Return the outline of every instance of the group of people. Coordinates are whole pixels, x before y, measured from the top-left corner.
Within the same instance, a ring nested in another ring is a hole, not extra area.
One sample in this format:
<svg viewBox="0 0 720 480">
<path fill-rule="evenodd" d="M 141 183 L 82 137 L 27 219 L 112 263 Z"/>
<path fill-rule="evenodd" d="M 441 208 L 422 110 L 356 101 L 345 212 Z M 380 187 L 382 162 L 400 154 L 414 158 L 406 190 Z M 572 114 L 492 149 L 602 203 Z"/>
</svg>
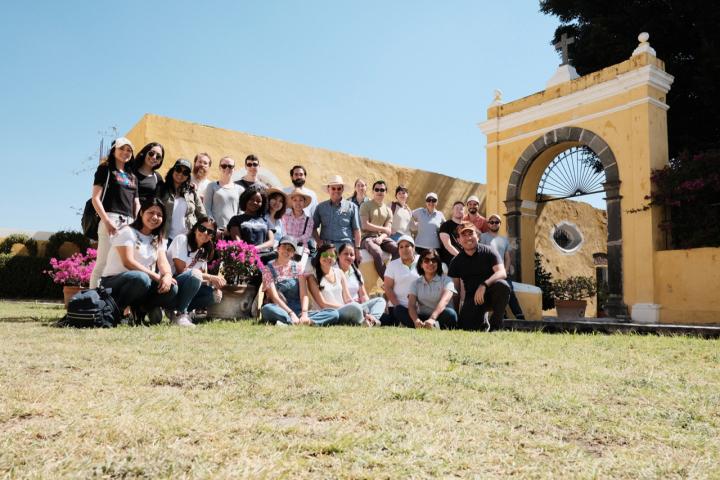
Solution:
<svg viewBox="0 0 720 480">
<path fill-rule="evenodd" d="M 368 181 L 356 179 L 351 197 L 344 198 L 346 185 L 340 175 L 332 175 L 325 184 L 329 199 L 319 202 L 316 193 L 305 187 L 307 170 L 299 164 L 290 169 L 291 186 L 282 189 L 263 183 L 258 177 L 260 161 L 254 154 L 245 158 L 246 175 L 233 182 L 236 164 L 230 155 L 219 160 L 219 181 L 209 181 L 212 158 L 206 153 L 197 154 L 193 162 L 179 158 L 163 178 L 157 172 L 164 162 L 165 148 L 155 141 L 145 145 L 135 156 L 133 144 L 124 136 L 114 141 L 106 160 L 96 169 L 91 200 L 100 219 L 96 265 L 91 278 L 91 289 L 100 285 L 111 288 L 115 301 L 138 321 L 161 322 L 163 309 L 173 324 L 194 327 L 192 313 L 221 300 L 225 279 L 208 272 L 208 263 L 215 259 L 214 243 L 219 238 L 241 240 L 256 246 L 263 261 L 262 286 L 267 303 L 261 308 L 262 320 L 280 325 L 309 324 L 401 325 L 417 328 L 499 329 L 511 292 L 506 270 L 512 269 L 507 239 L 499 235 L 501 216 L 493 214 L 486 219 L 479 213 L 480 202 L 476 195 L 454 203 L 450 220 L 438 208 L 438 195 L 432 192 L 425 194 L 425 206 L 412 210 L 408 205 L 409 189 L 402 185 L 395 187 L 395 200 L 387 204 L 388 183 L 375 180 L 368 195 Z M 384 288 L 384 295 L 370 298 L 358 266 L 363 250 L 369 254 Z M 522 314 L 516 300 L 510 305 L 517 318 Z"/>
</svg>

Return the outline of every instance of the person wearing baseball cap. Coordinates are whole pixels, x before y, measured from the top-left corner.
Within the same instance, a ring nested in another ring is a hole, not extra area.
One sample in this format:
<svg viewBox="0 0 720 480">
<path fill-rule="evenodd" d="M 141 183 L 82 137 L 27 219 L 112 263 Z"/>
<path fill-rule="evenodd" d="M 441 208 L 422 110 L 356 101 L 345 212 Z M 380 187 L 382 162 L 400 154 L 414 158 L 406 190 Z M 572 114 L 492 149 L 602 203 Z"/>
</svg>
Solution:
<svg viewBox="0 0 720 480">
<path fill-rule="evenodd" d="M 425 195 L 425 207 L 418 208 L 413 211 L 413 219 L 417 226 L 416 244 L 415 247 L 417 253 L 419 254 L 430 248 L 439 249 L 441 245 L 439 239 L 438 234 L 440 227 L 446 220 L 442 211 L 437 209 L 438 201 L 438 195 L 434 192 L 430 192 Z"/>
<path fill-rule="evenodd" d="M 471 221 L 464 221 L 458 228 L 462 250 L 458 254 L 451 262 L 448 271 L 448 276 L 453 278 L 456 290 L 460 291 L 461 283 L 465 288 L 465 296 L 460 310 L 458 326 L 463 329 L 492 331 L 501 328 L 504 313 L 509 300 L 510 288 L 505 280 L 507 276 L 503 262 L 495 249 L 490 246 L 480 244 L 476 227 Z"/>
<path fill-rule="evenodd" d="M 466 205 L 467 213 L 463 218 L 464 221 L 470 221 L 474 224 L 480 234 L 481 233 L 488 231 L 488 227 L 486 223 L 486 219 L 479 212 L 480 202 L 479 198 L 475 195 L 471 195 L 466 201 Z"/>
<path fill-rule="evenodd" d="M 331 198 L 318 204 L 313 215 L 313 223 L 316 230 L 315 235 L 319 241 L 318 247 L 323 243 L 333 243 L 337 248 L 344 243 L 352 243 L 356 249 L 360 250 L 361 233 L 358 208 L 355 204 L 342 198 L 345 187 L 344 181 L 340 175 L 333 175 L 326 181 L 327 192 Z"/>
<path fill-rule="evenodd" d="M 383 282 L 385 294 L 388 300 L 388 313 L 381 317 L 382 326 L 393 325 L 403 325 L 415 329 L 415 325 L 409 314 L 408 296 L 412 285 L 420 275 L 417 270 L 417 265 L 419 257 L 415 252 L 415 243 L 412 237 L 408 235 L 403 235 L 397 240 L 399 258 L 390 261 L 387 266 Z"/>
<path fill-rule="evenodd" d="M 125 137 L 120 137 L 113 141 L 107 158 L 97 168 L 94 177 L 91 201 L 92 205 L 100 220 L 97 232 L 97 238 L 98 242 L 96 263 L 90 278 L 90 288 L 97 288 L 108 257 L 111 244 L 111 237 L 117 234 L 119 228 L 134 221 L 136 212 L 140 209 L 137 178 L 130 167 L 134 162 L 134 148 L 132 142 Z"/>
</svg>

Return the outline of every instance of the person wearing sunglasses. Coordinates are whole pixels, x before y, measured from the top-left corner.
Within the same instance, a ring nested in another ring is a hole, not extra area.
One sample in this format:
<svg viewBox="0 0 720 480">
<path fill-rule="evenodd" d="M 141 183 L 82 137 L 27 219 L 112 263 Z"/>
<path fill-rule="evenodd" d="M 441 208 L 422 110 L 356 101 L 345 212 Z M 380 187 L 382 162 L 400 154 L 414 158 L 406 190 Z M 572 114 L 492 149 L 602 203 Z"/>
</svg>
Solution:
<svg viewBox="0 0 720 480">
<path fill-rule="evenodd" d="M 313 226 L 316 230 L 314 236 L 318 244 L 329 243 L 339 247 L 343 243 L 352 243 L 356 249 L 360 248 L 361 233 L 357 206 L 350 201 L 342 198 L 345 186 L 342 177 L 334 174 L 326 183 L 329 199 L 318 204 L 313 215 Z"/>
<path fill-rule="evenodd" d="M 139 209 L 140 203 L 138 193 L 137 178 L 130 167 L 133 162 L 133 146 L 129 139 L 121 137 L 114 140 L 106 159 L 100 164 L 95 172 L 91 199 L 93 207 L 100 219 L 98 230 L 98 241 L 96 262 L 89 283 L 90 288 L 97 288 L 107 260 L 111 246 L 111 238 L 115 236 L 120 228 L 132 222 Z"/>
<path fill-rule="evenodd" d="M 383 280 L 385 271 L 385 265 L 382 253 L 386 252 L 390 254 L 393 260 L 398 258 L 398 250 L 396 242 L 391 238 L 393 213 L 385 203 L 385 198 L 387 187 L 385 181 L 379 180 L 373 183 L 373 199 L 363 203 L 360 207 L 359 212 L 362 230 L 362 247 L 372 256 L 377 275 Z"/>
<path fill-rule="evenodd" d="M 333 309 L 338 312 L 338 320 L 339 324 L 360 325 L 369 325 L 365 321 L 365 316 L 362 308 L 358 303 L 353 301 L 350 295 L 345 275 L 336 265 L 337 254 L 334 244 L 326 243 L 319 247 L 316 255 L 312 260 L 311 264 L 313 268 L 307 275 L 308 288 L 313 305 L 316 310 Z"/>
<path fill-rule="evenodd" d="M 138 184 L 138 194 L 141 202 L 149 197 L 153 197 L 157 196 L 163 183 L 162 176 L 157 171 L 162 165 L 164 157 L 164 148 L 160 143 L 152 142 L 143 147 L 134 159 L 132 167 L 133 171 L 137 178 Z"/>
<path fill-rule="evenodd" d="M 452 307 L 451 301 L 457 292 L 453 280 L 442 273 L 440 256 L 435 249 L 429 249 L 422 253 L 416 267 L 419 277 L 412 283 L 408 296 L 408 314 L 413 328 L 432 328 L 453 329 L 457 326 L 457 313 Z"/>
<path fill-rule="evenodd" d="M 511 289 L 509 302 L 509 306 L 516 319 L 525 319 L 524 314 L 513 289 L 513 284 L 510 278 L 514 272 L 514 267 L 512 263 L 512 257 L 509 242 L 507 237 L 499 234 L 500 227 L 502 222 L 501 217 L 497 214 L 491 214 L 487 219 L 486 224 L 489 230 L 480 235 L 480 243 L 494 247 L 503 261 L 507 275 L 506 280 Z"/>
<path fill-rule="evenodd" d="M 193 162 L 193 168 L 190 181 L 194 187 L 200 198 L 204 203 L 204 196 L 210 181 L 208 177 L 212 164 L 212 160 L 209 154 L 205 152 L 201 152 L 196 155 Z"/>
<path fill-rule="evenodd" d="M 215 255 L 214 244 L 216 232 L 216 225 L 214 221 L 206 217 L 200 217 L 187 234 L 181 234 L 176 237 L 168 249 L 167 254 L 173 275 L 177 282 L 178 290 L 172 310 L 166 312 L 168 317 L 173 324 L 184 327 L 194 327 L 190 312 L 206 309 L 210 305 L 221 299 L 221 289 L 226 283 L 222 276 L 208 274 L 208 263 L 213 261 Z"/>
<path fill-rule="evenodd" d="M 178 234 L 186 234 L 197 221 L 197 217 L 206 217 L 205 209 L 190 181 L 191 169 L 191 164 L 189 160 L 180 157 L 175 163 L 172 169 L 167 172 L 164 184 L 160 191 L 159 197 L 166 204 L 167 219 L 164 234 L 168 240 L 168 246 Z"/>
<path fill-rule="evenodd" d="M 246 174 L 240 179 L 235 182 L 243 188 L 243 190 L 246 190 L 252 186 L 255 185 L 259 187 L 266 187 L 266 185 L 258 179 L 258 174 L 260 166 L 260 159 L 252 153 L 245 158 L 245 164 Z"/>
<path fill-rule="evenodd" d="M 240 197 L 244 190 L 241 186 L 232 181 L 232 177 L 235 170 L 235 160 L 228 156 L 220 159 L 218 166 L 220 177 L 218 181 L 210 183 L 205 191 L 204 198 L 204 206 L 208 215 L 216 221 L 217 227 L 220 231 L 225 231 L 228 223 L 233 216 L 239 213 L 239 203 Z"/>
<path fill-rule="evenodd" d="M 438 234 L 441 226 L 446 220 L 442 211 L 437 210 L 438 198 L 437 194 L 433 192 L 429 192 L 425 197 L 425 207 L 418 208 L 413 211 L 413 219 L 417 226 L 417 234 L 415 240 L 416 253 L 420 254 L 429 248 L 437 249 L 441 246 Z"/>
</svg>

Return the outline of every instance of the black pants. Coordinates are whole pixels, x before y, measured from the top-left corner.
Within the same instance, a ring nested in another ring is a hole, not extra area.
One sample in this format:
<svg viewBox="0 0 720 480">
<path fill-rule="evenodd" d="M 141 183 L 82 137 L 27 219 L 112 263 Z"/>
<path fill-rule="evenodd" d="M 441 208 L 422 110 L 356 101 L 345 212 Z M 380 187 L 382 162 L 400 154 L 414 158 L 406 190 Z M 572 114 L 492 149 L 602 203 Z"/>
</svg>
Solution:
<svg viewBox="0 0 720 480">
<path fill-rule="evenodd" d="M 484 303 L 480 305 L 476 305 L 474 301 L 474 292 L 466 292 L 465 300 L 460 311 L 458 328 L 469 330 L 475 330 L 482 329 L 484 325 L 483 320 L 484 315 L 487 311 L 492 310 L 492 314 L 490 318 L 490 331 L 501 328 L 504 313 L 509 301 L 510 291 L 509 285 L 505 281 L 501 280 L 496 282 L 486 289 L 484 297 Z"/>
</svg>

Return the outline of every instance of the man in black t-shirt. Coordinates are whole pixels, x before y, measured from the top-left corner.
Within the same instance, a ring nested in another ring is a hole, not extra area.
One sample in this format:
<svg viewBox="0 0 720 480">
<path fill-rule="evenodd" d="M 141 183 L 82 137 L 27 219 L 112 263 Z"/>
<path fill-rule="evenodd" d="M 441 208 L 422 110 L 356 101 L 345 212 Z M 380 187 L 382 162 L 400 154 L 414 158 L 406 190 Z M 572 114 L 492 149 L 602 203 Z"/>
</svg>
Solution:
<svg viewBox="0 0 720 480">
<path fill-rule="evenodd" d="M 438 250 L 442 262 L 449 267 L 451 261 L 462 249 L 458 239 L 459 235 L 457 230 L 462 222 L 464 211 L 464 203 L 461 201 L 456 201 L 453 205 L 452 214 L 452 218 L 442 223 L 439 230 L 440 247 Z"/>
<path fill-rule="evenodd" d="M 460 292 L 460 281 L 464 284 L 465 296 L 459 317 L 459 327 L 468 330 L 477 330 L 483 328 L 487 331 L 498 330 L 502 325 L 502 321 L 505 309 L 509 301 L 510 289 L 505 281 L 506 273 L 503 263 L 495 249 L 490 246 L 479 244 L 477 231 L 473 223 L 467 221 L 462 223 L 458 229 L 462 250 L 452 261 L 447 275 L 453 278 L 456 290 Z M 490 309 L 492 314 L 489 319 L 484 318 Z"/>
</svg>

